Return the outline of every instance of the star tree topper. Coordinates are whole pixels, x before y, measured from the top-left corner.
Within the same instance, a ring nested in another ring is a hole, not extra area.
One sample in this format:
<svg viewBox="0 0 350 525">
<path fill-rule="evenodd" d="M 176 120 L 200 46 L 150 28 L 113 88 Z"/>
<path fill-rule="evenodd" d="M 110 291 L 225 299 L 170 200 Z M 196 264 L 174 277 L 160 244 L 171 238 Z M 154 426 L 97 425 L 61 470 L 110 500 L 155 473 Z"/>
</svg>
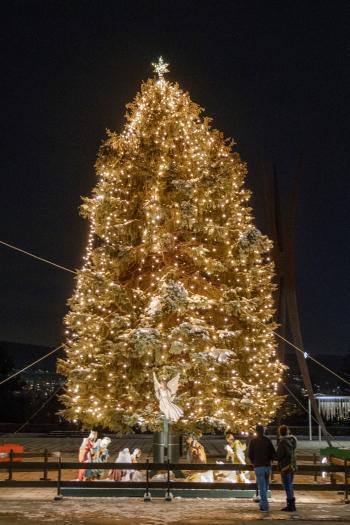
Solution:
<svg viewBox="0 0 350 525">
<path fill-rule="evenodd" d="M 168 72 L 169 72 L 168 65 L 169 67 L 169 64 L 164 62 L 162 56 L 160 56 L 157 63 L 153 63 L 151 64 L 153 67 L 155 72 L 158 74 L 159 80 L 163 80 L 164 78 L 164 74 Z"/>
</svg>

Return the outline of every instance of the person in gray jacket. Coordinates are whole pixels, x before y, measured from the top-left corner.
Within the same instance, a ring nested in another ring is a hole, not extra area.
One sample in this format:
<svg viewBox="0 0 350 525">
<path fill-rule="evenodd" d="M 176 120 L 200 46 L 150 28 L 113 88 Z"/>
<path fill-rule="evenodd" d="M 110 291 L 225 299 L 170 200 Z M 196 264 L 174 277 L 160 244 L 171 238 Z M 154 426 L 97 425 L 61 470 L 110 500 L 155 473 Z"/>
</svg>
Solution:
<svg viewBox="0 0 350 525">
<path fill-rule="evenodd" d="M 290 429 L 285 425 L 279 426 L 279 440 L 277 448 L 276 457 L 280 471 L 283 484 L 285 488 L 287 501 L 287 506 L 280 510 L 287 512 L 296 512 L 293 484 L 294 473 L 297 469 L 296 460 L 296 453 L 297 441 L 296 437 L 290 434 Z"/>
</svg>

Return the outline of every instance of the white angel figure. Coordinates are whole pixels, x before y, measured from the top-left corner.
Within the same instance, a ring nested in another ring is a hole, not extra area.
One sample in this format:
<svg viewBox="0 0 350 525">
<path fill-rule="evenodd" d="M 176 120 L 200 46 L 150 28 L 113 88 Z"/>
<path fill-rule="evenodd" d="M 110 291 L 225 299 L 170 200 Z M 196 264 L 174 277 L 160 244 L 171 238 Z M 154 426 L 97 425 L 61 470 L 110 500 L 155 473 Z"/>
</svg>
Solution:
<svg viewBox="0 0 350 525">
<path fill-rule="evenodd" d="M 176 422 L 184 415 L 182 409 L 172 402 L 174 401 L 179 384 L 179 374 L 178 374 L 168 382 L 164 380 L 158 381 L 156 376 L 153 371 L 155 394 L 159 402 L 160 411 L 162 412 L 169 421 Z"/>
</svg>

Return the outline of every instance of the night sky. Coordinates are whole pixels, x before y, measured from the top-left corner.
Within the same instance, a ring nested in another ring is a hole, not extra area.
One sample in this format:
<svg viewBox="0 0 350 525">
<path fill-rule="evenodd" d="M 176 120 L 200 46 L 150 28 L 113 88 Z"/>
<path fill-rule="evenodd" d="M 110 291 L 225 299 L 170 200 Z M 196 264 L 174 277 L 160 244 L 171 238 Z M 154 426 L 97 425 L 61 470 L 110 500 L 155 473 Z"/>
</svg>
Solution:
<svg viewBox="0 0 350 525">
<path fill-rule="evenodd" d="M 153 75 L 150 64 L 161 55 L 170 63 L 170 79 L 178 82 L 214 120 L 212 124 L 237 141 L 236 149 L 249 166 L 247 185 L 252 189 L 258 217 L 263 217 L 263 179 L 257 166 L 262 159 L 267 165 L 276 164 L 284 201 L 288 198 L 300 155 L 304 158 L 304 171 L 300 183 L 296 233 L 298 294 L 305 347 L 311 353 L 347 353 L 350 348 L 348 331 L 350 308 L 349 250 L 350 80 L 350 2 L 314 1 L 157 1 L 8 0 L 2 7 L 1 48 L 1 176 L 0 239 L 74 269 L 81 266 L 89 225 L 77 215 L 82 196 L 89 195 L 96 182 L 94 167 L 97 151 L 107 128 L 120 131 L 124 122 L 125 104 L 134 97 L 142 81 Z M 74 284 L 73 276 L 0 246 L 0 340 L 57 346 L 62 340 L 62 321 Z"/>
</svg>

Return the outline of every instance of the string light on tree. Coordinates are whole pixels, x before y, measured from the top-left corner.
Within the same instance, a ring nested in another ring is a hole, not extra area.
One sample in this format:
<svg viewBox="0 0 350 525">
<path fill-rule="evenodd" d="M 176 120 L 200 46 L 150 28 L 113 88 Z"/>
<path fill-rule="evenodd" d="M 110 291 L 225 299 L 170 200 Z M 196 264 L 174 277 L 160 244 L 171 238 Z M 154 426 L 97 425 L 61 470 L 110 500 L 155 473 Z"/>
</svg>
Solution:
<svg viewBox="0 0 350 525">
<path fill-rule="evenodd" d="M 201 115 L 202 111 L 178 85 L 164 79 L 169 65 L 161 58 L 153 66 L 158 78 L 146 81 L 128 108 L 125 127 L 122 134 L 110 133 L 101 147 L 96 165 L 98 181 L 91 198 L 85 198 L 80 212 L 91 224 L 83 267 L 78 271 L 75 291 L 69 302 L 70 309 L 65 319 L 67 327 L 66 358 L 60 361 L 59 369 L 67 378 L 64 415 L 69 419 L 80 420 L 86 428 L 98 424 L 126 433 L 136 426 L 151 430 L 160 430 L 162 422 L 153 386 L 153 374 L 166 381 L 179 374 L 178 403 L 185 412 L 176 424 L 182 430 L 208 430 L 214 428 L 248 431 L 257 420 L 267 424 L 283 400 L 276 391 L 284 368 L 276 359 L 273 316 L 274 269 L 269 256 L 271 242 L 255 228 L 251 210 L 247 204 L 251 193 L 243 186 L 247 168 L 233 148 L 233 141 L 224 140 L 222 134 L 210 126 L 210 119 Z"/>
</svg>

